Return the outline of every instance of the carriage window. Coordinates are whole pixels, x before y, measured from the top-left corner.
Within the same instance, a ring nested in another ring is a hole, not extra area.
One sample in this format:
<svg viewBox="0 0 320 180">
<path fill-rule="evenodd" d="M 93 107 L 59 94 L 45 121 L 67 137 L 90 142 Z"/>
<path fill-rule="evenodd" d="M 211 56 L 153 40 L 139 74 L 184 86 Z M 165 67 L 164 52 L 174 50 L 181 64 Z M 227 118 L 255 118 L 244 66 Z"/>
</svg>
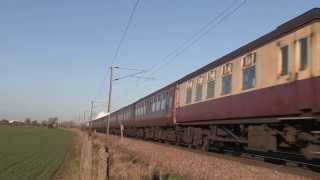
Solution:
<svg viewBox="0 0 320 180">
<path fill-rule="evenodd" d="M 157 100 L 158 99 L 154 98 L 153 103 L 153 112 L 156 112 L 156 106 Z"/>
<path fill-rule="evenodd" d="M 143 115 L 143 107 L 144 106 L 140 105 L 140 115 Z"/>
<path fill-rule="evenodd" d="M 186 95 L 186 104 L 190 104 L 192 101 L 192 94 L 193 82 L 191 79 L 190 82 L 189 80 L 187 84 Z"/>
<path fill-rule="evenodd" d="M 196 91 L 196 101 L 201 101 L 202 100 L 202 96 L 203 86 L 202 84 L 197 84 Z"/>
<path fill-rule="evenodd" d="M 152 113 L 152 99 L 150 99 L 149 102 L 149 113 Z"/>
<path fill-rule="evenodd" d="M 168 110 L 169 112 L 172 107 L 173 99 L 172 95 L 170 95 L 168 100 L 169 102 Z"/>
<path fill-rule="evenodd" d="M 289 50 L 288 46 L 285 46 L 281 48 L 281 75 L 287 75 L 288 73 L 289 56 Z"/>
<path fill-rule="evenodd" d="M 252 88 L 255 86 L 256 73 L 255 66 L 250 66 L 252 67 L 245 68 L 243 71 L 243 88 L 244 90 Z"/>
<path fill-rule="evenodd" d="M 207 83 L 207 98 L 213 98 L 215 95 L 215 81 L 213 80 L 209 80 Z"/>
<path fill-rule="evenodd" d="M 146 112 L 145 109 L 146 111 L 145 107 L 145 103 L 143 103 L 142 109 L 142 113 L 144 116 Z"/>
<path fill-rule="evenodd" d="M 255 67 L 256 61 L 256 53 L 254 52 L 255 53 L 251 53 L 245 56 L 242 61 L 243 73 L 243 79 L 242 88 L 243 90 L 250 89 L 254 87 L 255 87 L 256 75 L 256 65 Z"/>
<path fill-rule="evenodd" d="M 207 89 L 207 98 L 213 98 L 215 95 L 215 83 L 216 75 L 216 71 L 213 70 L 208 73 Z"/>
<path fill-rule="evenodd" d="M 161 110 L 165 110 L 166 102 L 166 97 L 164 93 L 161 97 L 162 97 L 161 106 Z"/>
<path fill-rule="evenodd" d="M 201 101 L 202 99 L 203 85 L 203 81 L 202 77 L 200 77 L 197 82 L 196 89 L 196 101 Z"/>
<path fill-rule="evenodd" d="M 222 69 L 223 78 L 222 79 L 222 89 L 221 94 L 224 95 L 229 94 L 231 91 L 232 74 L 232 63 L 227 63 L 229 64 L 225 64 Z"/>
<path fill-rule="evenodd" d="M 302 70 L 306 69 L 308 62 L 308 38 L 304 38 L 299 40 L 300 46 L 300 70 Z"/>
<path fill-rule="evenodd" d="M 166 103 L 165 107 L 166 111 L 168 111 L 170 107 L 170 102 L 169 101 L 170 97 L 169 96 L 169 92 L 167 92 L 166 95 L 165 99 Z"/>
<path fill-rule="evenodd" d="M 191 103 L 192 97 L 192 88 L 187 88 L 186 97 L 186 104 L 187 104 Z"/>
<path fill-rule="evenodd" d="M 142 113 L 141 105 L 139 105 L 139 115 L 143 114 Z"/>
<path fill-rule="evenodd" d="M 148 114 L 149 101 L 147 99 L 145 102 L 145 114 Z"/>
<path fill-rule="evenodd" d="M 160 96 L 158 96 L 157 99 L 156 107 L 156 111 L 160 111 L 161 101 L 160 100 Z"/>
<path fill-rule="evenodd" d="M 232 75 L 230 74 L 225 76 L 222 78 L 222 93 L 220 94 L 224 95 L 229 94 L 231 91 L 231 87 Z"/>
<path fill-rule="evenodd" d="M 138 113 L 139 117 L 141 114 L 141 106 L 139 104 Z"/>
<path fill-rule="evenodd" d="M 152 101 L 152 112 L 155 112 L 155 102 L 153 98 Z"/>
</svg>

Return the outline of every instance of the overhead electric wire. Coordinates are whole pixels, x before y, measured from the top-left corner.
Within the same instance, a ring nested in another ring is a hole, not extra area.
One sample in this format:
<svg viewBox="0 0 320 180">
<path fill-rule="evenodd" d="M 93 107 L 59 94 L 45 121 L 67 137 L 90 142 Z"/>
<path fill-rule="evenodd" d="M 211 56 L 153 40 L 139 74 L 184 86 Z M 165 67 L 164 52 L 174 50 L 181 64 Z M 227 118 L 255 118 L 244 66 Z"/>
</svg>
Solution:
<svg viewBox="0 0 320 180">
<path fill-rule="evenodd" d="M 193 34 L 190 39 L 187 40 L 183 43 L 179 47 L 172 51 L 166 56 L 161 60 L 165 63 L 156 66 L 159 66 L 155 69 L 156 65 L 152 66 L 149 71 L 150 73 L 152 69 L 154 69 L 150 76 L 152 76 L 162 68 L 172 62 L 171 60 L 175 59 L 177 57 L 183 53 L 189 48 L 191 47 L 207 34 L 213 29 L 223 22 L 224 20 L 233 14 L 244 5 L 247 1 L 248 0 L 243 0 L 240 4 L 233 8 L 234 4 L 234 2 L 215 17 L 208 22 L 207 24 L 200 28 L 200 30 Z"/>
<path fill-rule="evenodd" d="M 147 71 L 144 69 L 140 69 L 134 68 L 126 67 L 120 66 L 122 67 L 116 67 L 119 69 L 129 70 L 134 71 L 139 71 L 143 72 Z"/>
<path fill-rule="evenodd" d="M 121 47 L 124 41 L 127 34 L 132 21 L 136 10 L 138 5 L 140 1 L 141 0 L 137 0 L 135 3 L 133 8 L 131 12 L 127 23 L 124 31 L 117 46 L 113 59 L 111 65 L 113 65 L 117 58 Z"/>
<path fill-rule="evenodd" d="M 117 78 L 113 79 L 113 81 L 116 81 L 131 77 L 135 77 L 140 74 L 144 73 L 144 71 L 140 71 L 138 72 L 133 73 Z"/>
<path fill-rule="evenodd" d="M 128 32 L 129 28 L 131 24 L 135 13 L 138 6 L 140 2 L 140 0 L 136 0 L 136 1 L 130 14 L 129 18 L 122 35 L 118 44 L 114 55 L 111 63 L 111 66 L 113 66 L 115 62 L 116 61 L 120 51 L 122 44 L 123 44 Z M 135 70 L 137 69 L 127 68 L 121 68 L 124 69 L 131 70 Z M 123 78 L 122 76 L 121 80 Z M 118 80 L 120 79 L 119 77 Z M 109 71 L 109 68 L 108 69 Z"/>
<path fill-rule="evenodd" d="M 246 2 L 248 0 L 243 0 L 239 5 L 234 8 L 234 3 L 233 3 L 212 19 L 198 31 L 191 36 L 191 38 L 185 41 L 179 46 L 163 58 L 164 64 L 160 65 L 157 69 L 156 67 L 159 65 L 153 65 L 148 71 L 148 72 L 152 72 L 152 75 L 156 73 L 159 70 L 170 63 L 170 60 L 172 60 L 180 55 L 196 43 L 213 29 L 223 22 L 226 18 L 230 16 L 243 6 Z M 140 1 L 141 0 L 137 0 L 131 13 L 127 24 L 123 34 L 120 40 L 113 58 L 111 65 L 113 65 L 117 58 L 120 51 L 120 49 L 124 41 L 129 29 L 131 23 L 135 12 Z M 123 77 L 134 77 L 146 79 L 145 77 L 137 76 L 136 75 L 138 74 L 130 74 L 126 76 Z M 154 72 L 151 71 L 155 68 Z M 121 79 L 123 78 L 122 76 Z"/>
</svg>

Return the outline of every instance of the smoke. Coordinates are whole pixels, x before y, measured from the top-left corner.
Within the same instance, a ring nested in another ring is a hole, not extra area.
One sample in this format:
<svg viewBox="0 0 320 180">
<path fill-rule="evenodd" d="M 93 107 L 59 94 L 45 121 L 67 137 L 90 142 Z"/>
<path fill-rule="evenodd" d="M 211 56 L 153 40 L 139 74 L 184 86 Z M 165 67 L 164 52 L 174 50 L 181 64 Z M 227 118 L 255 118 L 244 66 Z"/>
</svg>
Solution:
<svg viewBox="0 0 320 180">
<path fill-rule="evenodd" d="M 100 118 L 108 115 L 108 113 L 103 111 L 101 112 L 100 112 L 96 115 L 95 119 L 99 119 Z"/>
</svg>

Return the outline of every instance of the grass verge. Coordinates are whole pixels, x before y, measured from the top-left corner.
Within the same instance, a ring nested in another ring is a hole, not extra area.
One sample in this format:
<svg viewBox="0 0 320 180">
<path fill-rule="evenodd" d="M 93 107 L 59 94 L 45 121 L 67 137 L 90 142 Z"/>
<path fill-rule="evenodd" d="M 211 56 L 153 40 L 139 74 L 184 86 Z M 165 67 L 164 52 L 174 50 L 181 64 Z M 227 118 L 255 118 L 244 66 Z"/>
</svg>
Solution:
<svg viewBox="0 0 320 180">
<path fill-rule="evenodd" d="M 25 180 L 29 179 L 36 180 L 44 180 L 51 179 L 64 160 L 73 138 L 74 134 L 71 132 L 59 129 L 31 128 L 12 128 L 0 127 L 0 179 L 21 180 Z"/>
</svg>

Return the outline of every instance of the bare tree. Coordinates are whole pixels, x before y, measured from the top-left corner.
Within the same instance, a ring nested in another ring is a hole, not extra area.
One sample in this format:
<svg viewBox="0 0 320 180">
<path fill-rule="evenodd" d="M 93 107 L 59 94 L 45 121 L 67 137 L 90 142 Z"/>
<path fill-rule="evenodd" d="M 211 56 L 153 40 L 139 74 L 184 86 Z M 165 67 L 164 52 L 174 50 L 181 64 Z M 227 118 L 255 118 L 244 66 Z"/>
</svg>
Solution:
<svg viewBox="0 0 320 180">
<path fill-rule="evenodd" d="M 39 126 L 39 123 L 35 120 L 34 120 L 30 123 L 34 126 Z"/>
<path fill-rule="evenodd" d="M 48 128 L 52 128 L 57 127 L 58 123 L 58 117 L 50 117 L 48 120 Z"/>
<path fill-rule="evenodd" d="M 48 121 L 47 120 L 43 120 L 42 122 L 41 120 L 41 126 L 46 127 L 48 126 Z"/>
<path fill-rule="evenodd" d="M 26 118 L 24 122 L 26 125 L 31 125 L 31 119 L 30 118 Z"/>
</svg>

